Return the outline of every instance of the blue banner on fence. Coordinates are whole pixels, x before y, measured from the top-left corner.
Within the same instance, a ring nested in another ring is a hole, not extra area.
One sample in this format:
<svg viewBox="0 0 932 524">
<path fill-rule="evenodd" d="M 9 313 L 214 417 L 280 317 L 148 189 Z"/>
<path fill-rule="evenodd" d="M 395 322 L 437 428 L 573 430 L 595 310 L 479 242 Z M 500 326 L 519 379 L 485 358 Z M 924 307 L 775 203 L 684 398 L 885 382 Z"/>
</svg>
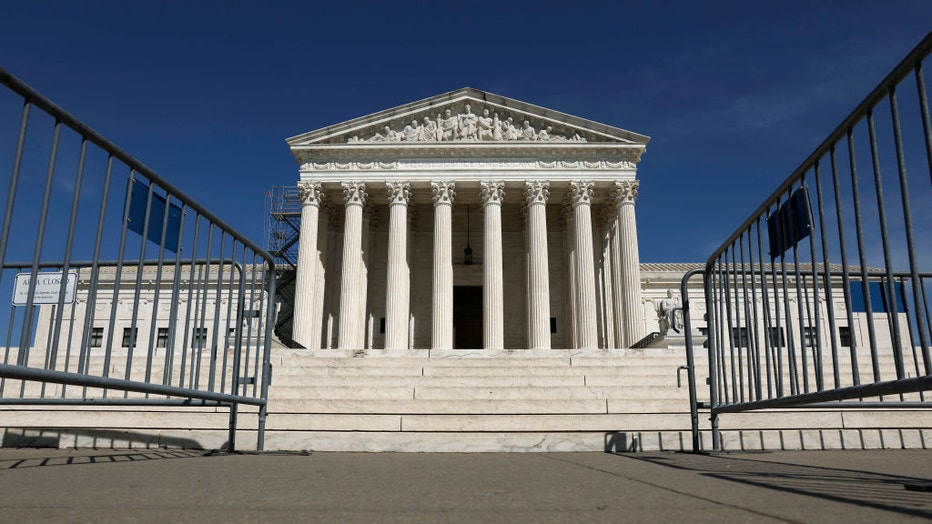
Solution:
<svg viewBox="0 0 932 524">
<path fill-rule="evenodd" d="M 147 239 L 155 244 L 160 245 L 162 241 L 163 225 L 165 221 L 166 198 L 153 191 L 149 212 L 148 229 L 145 228 L 147 204 L 149 195 L 149 186 L 135 179 L 131 179 L 131 196 L 128 217 L 128 229 L 142 236 L 145 230 Z M 178 248 L 181 225 L 182 208 L 173 204 L 169 205 L 164 248 L 169 251 L 176 252 Z"/>
<path fill-rule="evenodd" d="M 791 194 L 790 198 L 768 216 L 767 223 L 771 258 L 776 258 L 782 255 L 789 249 L 811 234 L 812 224 L 809 196 L 806 186 L 802 186 Z"/>
</svg>

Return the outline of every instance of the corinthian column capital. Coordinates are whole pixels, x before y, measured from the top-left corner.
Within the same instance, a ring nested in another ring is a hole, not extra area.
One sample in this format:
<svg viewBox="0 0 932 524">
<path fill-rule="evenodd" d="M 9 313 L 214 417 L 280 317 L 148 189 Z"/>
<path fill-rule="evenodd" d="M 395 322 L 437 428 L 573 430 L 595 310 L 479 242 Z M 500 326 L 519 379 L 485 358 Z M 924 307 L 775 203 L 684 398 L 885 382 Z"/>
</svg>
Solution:
<svg viewBox="0 0 932 524">
<path fill-rule="evenodd" d="M 570 181 L 570 193 L 571 205 L 574 207 L 580 204 L 590 205 L 593 193 L 594 183 L 593 181 L 577 181 Z"/>
<path fill-rule="evenodd" d="M 612 193 L 612 197 L 616 205 L 629 204 L 634 204 L 634 203 L 638 195 L 639 180 L 627 180 L 623 181 L 614 182 L 614 187 Z"/>
<path fill-rule="evenodd" d="M 408 205 L 410 197 L 410 184 L 407 182 L 386 182 L 388 201 L 389 205 L 401 204 L 402 205 Z"/>
<path fill-rule="evenodd" d="M 452 206 L 455 200 L 455 183 L 452 181 L 431 181 L 431 187 L 432 197 L 434 206 L 436 206 L 444 204 Z"/>
<path fill-rule="evenodd" d="M 539 204 L 546 204 L 550 194 L 550 185 L 549 181 L 534 180 L 525 182 L 524 195 L 528 205 Z"/>
<path fill-rule="evenodd" d="M 488 182 L 482 182 L 480 187 L 481 193 L 481 199 L 483 206 L 490 204 L 496 204 L 501 205 L 504 197 L 504 181 L 490 181 Z"/>
<path fill-rule="evenodd" d="M 347 206 L 352 205 L 356 205 L 365 206 L 367 198 L 366 186 L 364 182 L 356 181 L 351 181 L 341 183 L 344 195 L 344 201 Z"/>
<path fill-rule="evenodd" d="M 302 203 L 303 204 L 316 205 L 320 205 L 323 196 L 321 190 L 321 186 L 319 182 L 307 181 L 298 182 L 298 186 L 299 197 Z"/>
</svg>

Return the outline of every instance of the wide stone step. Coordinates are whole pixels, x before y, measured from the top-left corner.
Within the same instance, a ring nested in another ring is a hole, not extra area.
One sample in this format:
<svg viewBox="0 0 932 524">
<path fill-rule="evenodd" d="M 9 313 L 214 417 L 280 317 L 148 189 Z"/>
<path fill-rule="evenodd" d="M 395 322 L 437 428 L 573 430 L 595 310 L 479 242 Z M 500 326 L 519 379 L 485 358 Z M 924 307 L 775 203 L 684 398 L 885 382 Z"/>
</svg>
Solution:
<svg viewBox="0 0 932 524">
<path fill-rule="evenodd" d="M 417 387 L 396 387 L 390 386 L 367 389 L 346 386 L 320 387 L 311 385 L 304 387 L 271 388 L 269 394 L 270 402 L 281 399 L 327 399 L 384 400 L 427 399 L 442 400 L 475 399 L 556 400 L 617 399 L 688 398 L 688 391 L 684 388 L 653 386 L 620 386 L 616 387 L 586 386 L 569 387 L 563 386 L 534 388 L 522 387 L 440 387 L 433 386 Z"/>
<path fill-rule="evenodd" d="M 464 414 L 598 414 L 621 413 L 683 413 L 689 408 L 681 399 L 666 400 L 658 399 L 618 400 L 591 399 L 587 400 L 490 400 L 484 399 L 458 400 L 333 400 L 286 399 L 269 403 L 269 413 L 389 414 L 445 414 L 449 415 Z"/>
</svg>

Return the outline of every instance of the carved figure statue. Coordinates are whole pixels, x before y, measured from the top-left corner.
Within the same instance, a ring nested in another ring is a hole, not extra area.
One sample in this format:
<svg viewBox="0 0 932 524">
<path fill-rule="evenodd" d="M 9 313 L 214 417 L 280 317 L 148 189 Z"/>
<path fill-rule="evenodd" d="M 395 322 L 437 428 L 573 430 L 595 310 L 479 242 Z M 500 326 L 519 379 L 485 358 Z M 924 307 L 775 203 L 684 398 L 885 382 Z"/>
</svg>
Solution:
<svg viewBox="0 0 932 524">
<path fill-rule="evenodd" d="M 513 118 L 509 116 L 502 124 L 502 134 L 504 140 L 518 140 L 518 130 L 514 127 L 513 122 Z"/>
<path fill-rule="evenodd" d="M 518 138 L 520 140 L 536 140 L 537 136 L 535 129 L 530 125 L 529 121 L 525 120 L 522 125 L 521 133 Z"/>
<path fill-rule="evenodd" d="M 425 116 L 423 119 L 423 124 L 420 128 L 420 134 L 418 140 L 423 141 L 435 141 L 439 140 L 438 133 L 438 128 L 435 122 L 431 121 L 430 118 Z"/>
<path fill-rule="evenodd" d="M 478 125 L 478 139 L 487 141 L 494 140 L 494 125 L 493 118 L 489 117 L 489 109 L 484 109 L 482 117 L 479 117 L 477 121 Z"/>
<path fill-rule="evenodd" d="M 572 136 L 567 139 L 571 141 L 586 142 L 586 139 L 577 132 Z"/>
<path fill-rule="evenodd" d="M 457 133 L 458 119 L 452 115 L 451 109 L 446 109 L 444 113 L 444 118 L 442 119 L 440 128 L 441 132 L 441 141 L 451 141 L 457 138 Z"/>
<path fill-rule="evenodd" d="M 498 113 L 497 112 L 493 114 L 493 130 L 492 128 L 493 134 L 493 140 L 498 141 L 502 141 L 502 130 L 501 123 L 499 119 Z"/>
<path fill-rule="evenodd" d="M 389 125 L 383 127 L 384 133 L 374 133 L 376 134 L 367 140 L 371 142 L 394 141 L 399 141 L 398 133 L 391 129 Z"/>
<path fill-rule="evenodd" d="M 406 141 L 417 141 L 419 137 L 420 132 L 417 120 L 412 120 L 411 124 L 405 127 L 403 131 L 403 139 Z"/>
<path fill-rule="evenodd" d="M 658 314 L 660 331 L 661 335 L 666 335 L 671 328 L 677 333 L 681 332 L 684 326 L 682 306 L 680 297 L 674 295 L 673 290 L 668 290 L 666 298 L 655 301 L 655 308 Z"/>
<path fill-rule="evenodd" d="M 537 138 L 538 141 L 550 141 L 550 134 L 552 131 L 552 126 L 547 125 L 545 129 L 543 129 L 538 133 Z"/>
<path fill-rule="evenodd" d="M 465 104 L 464 113 L 459 115 L 459 138 L 470 139 L 477 139 L 477 123 L 478 117 L 471 112 L 471 105 Z"/>
</svg>

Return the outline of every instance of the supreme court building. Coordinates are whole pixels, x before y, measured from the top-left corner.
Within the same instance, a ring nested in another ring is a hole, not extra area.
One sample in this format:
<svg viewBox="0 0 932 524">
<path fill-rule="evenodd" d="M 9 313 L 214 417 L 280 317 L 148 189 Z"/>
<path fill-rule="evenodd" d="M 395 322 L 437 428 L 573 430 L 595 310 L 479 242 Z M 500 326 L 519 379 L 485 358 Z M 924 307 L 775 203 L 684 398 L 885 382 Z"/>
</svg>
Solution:
<svg viewBox="0 0 932 524">
<path fill-rule="evenodd" d="M 627 348 L 645 336 L 645 306 L 642 302 L 635 206 L 638 192 L 637 165 L 650 137 L 474 89 L 465 88 L 289 138 L 287 142 L 300 167 L 301 222 L 292 338 L 307 349 L 380 350 L 402 353 L 412 350 Z"/>
</svg>

